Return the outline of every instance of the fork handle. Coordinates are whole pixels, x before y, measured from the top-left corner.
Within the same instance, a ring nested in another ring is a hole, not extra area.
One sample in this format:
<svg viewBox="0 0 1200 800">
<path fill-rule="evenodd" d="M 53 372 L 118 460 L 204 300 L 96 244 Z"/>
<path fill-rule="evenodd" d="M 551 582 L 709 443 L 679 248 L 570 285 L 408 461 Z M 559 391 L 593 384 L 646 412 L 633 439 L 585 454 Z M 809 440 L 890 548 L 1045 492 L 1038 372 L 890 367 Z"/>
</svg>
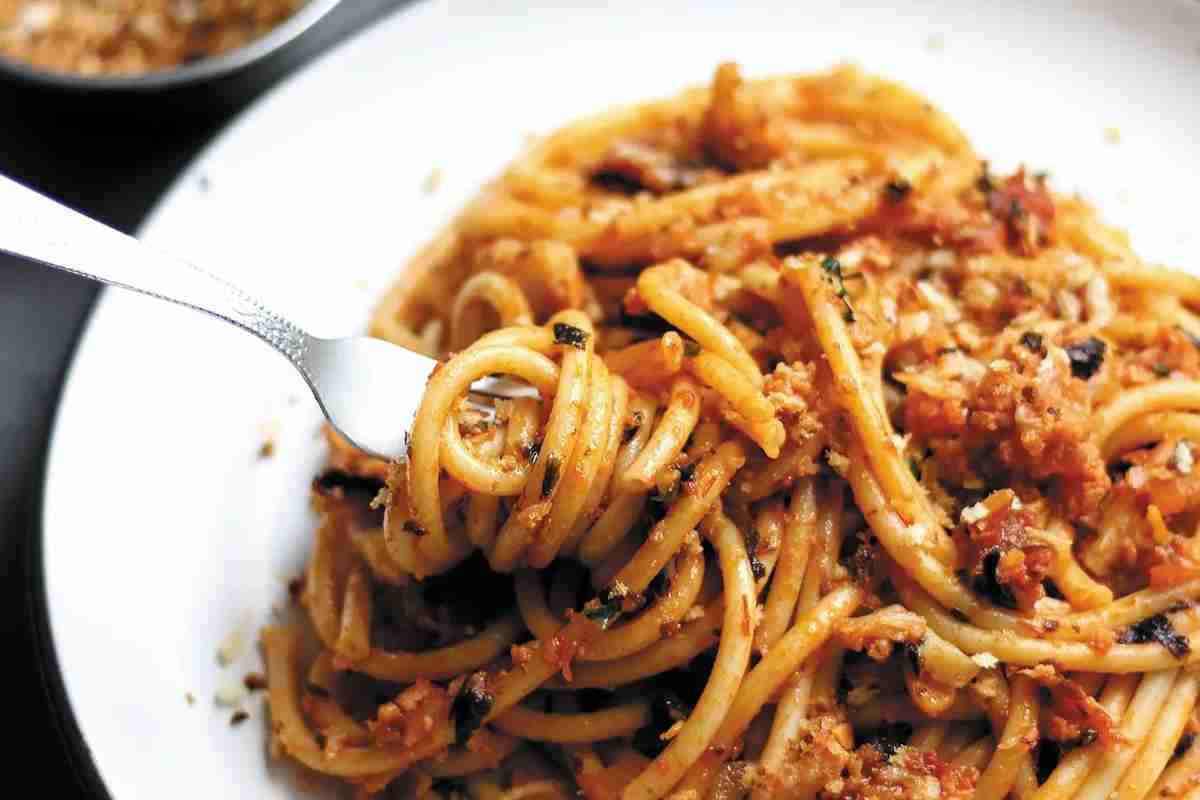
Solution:
<svg viewBox="0 0 1200 800">
<path fill-rule="evenodd" d="M 311 335 L 226 280 L 192 264 L 158 252 L 127 235 L 75 211 L 0 174 L 0 252 L 111 285 L 139 292 L 207 313 L 254 334 L 280 352 L 307 376 L 305 356 L 314 339 Z"/>
</svg>

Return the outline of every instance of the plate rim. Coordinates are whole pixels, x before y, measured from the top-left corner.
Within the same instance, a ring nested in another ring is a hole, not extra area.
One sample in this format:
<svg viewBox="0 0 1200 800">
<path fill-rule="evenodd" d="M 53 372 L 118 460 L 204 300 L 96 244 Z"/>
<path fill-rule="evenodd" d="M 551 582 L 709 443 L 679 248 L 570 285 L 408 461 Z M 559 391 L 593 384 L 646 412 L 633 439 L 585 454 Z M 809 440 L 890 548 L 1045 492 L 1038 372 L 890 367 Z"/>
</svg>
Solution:
<svg viewBox="0 0 1200 800">
<path fill-rule="evenodd" d="M 37 490 L 32 502 L 31 527 L 25 563 L 28 584 L 27 601 L 30 611 L 35 658 L 41 685 L 55 730 L 66 751 L 69 765 L 76 780 L 83 790 L 99 800 L 115 800 L 103 779 L 66 688 L 50 621 L 45 573 L 46 564 L 43 551 L 45 491 L 50 459 L 50 445 L 58 419 L 62 395 L 85 332 L 90 326 L 104 290 L 95 297 L 77 331 L 71 346 L 68 367 L 63 371 L 53 404 L 52 421 L 47 436 L 47 447 L 43 450 L 35 470 Z"/>
</svg>

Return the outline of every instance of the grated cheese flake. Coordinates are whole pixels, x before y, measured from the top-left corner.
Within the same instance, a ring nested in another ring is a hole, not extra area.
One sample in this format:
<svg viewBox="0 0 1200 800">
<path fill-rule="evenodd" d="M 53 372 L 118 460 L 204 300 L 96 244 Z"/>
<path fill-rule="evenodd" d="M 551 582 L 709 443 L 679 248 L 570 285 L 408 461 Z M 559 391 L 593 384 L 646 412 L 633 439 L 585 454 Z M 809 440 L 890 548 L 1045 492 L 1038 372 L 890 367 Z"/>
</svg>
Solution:
<svg viewBox="0 0 1200 800">
<path fill-rule="evenodd" d="M 905 527 L 905 533 L 908 538 L 911 545 L 915 547 L 923 546 L 926 542 L 927 526 L 923 523 L 915 523 Z"/>
<path fill-rule="evenodd" d="M 1187 441 L 1182 439 L 1176 446 L 1172 458 L 1172 464 L 1176 470 L 1182 474 L 1190 474 L 1194 465 L 1194 459 Z"/>
<path fill-rule="evenodd" d="M 221 666 L 226 667 L 239 659 L 245 648 L 245 623 L 239 623 L 232 628 L 219 645 L 217 652 L 217 660 Z"/>
<path fill-rule="evenodd" d="M 232 708 L 238 706 L 244 702 L 248 696 L 248 692 L 242 683 L 229 679 L 222 683 L 215 692 L 214 699 L 218 706 L 226 708 Z"/>
<path fill-rule="evenodd" d="M 986 506 L 981 502 L 963 509 L 961 516 L 962 523 L 969 524 L 975 524 L 988 516 L 990 512 Z"/>
<path fill-rule="evenodd" d="M 998 658 L 992 654 L 987 652 L 981 652 L 971 656 L 971 660 L 977 665 L 984 669 L 991 669 L 996 667 L 999 663 Z"/>
<path fill-rule="evenodd" d="M 849 458 L 838 452 L 831 449 L 827 453 L 827 459 L 829 466 L 840 474 L 844 475 L 849 468 L 850 464 Z"/>
</svg>

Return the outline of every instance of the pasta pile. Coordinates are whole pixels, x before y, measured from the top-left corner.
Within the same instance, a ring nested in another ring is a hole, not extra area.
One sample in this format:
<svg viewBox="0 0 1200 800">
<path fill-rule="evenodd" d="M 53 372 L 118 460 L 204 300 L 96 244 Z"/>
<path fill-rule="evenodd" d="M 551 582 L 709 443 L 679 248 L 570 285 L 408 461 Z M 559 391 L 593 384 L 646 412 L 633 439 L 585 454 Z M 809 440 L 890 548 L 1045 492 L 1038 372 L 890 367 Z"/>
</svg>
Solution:
<svg viewBox="0 0 1200 800">
<path fill-rule="evenodd" d="M 748 81 L 726 63 L 707 88 L 581 120 L 534 144 L 407 267 L 373 318 L 374 335 L 439 356 L 401 462 L 373 461 L 331 435 L 330 468 L 313 483 L 320 526 L 299 599 L 308 621 L 264 631 L 274 747 L 312 770 L 348 780 L 364 795 L 491 798 L 974 798 L 1200 798 L 1200 652 L 1190 644 L 1200 624 L 1200 469 L 1200 279 L 1145 263 L 1079 199 L 1052 194 L 1043 173 L 993 174 L 949 118 L 908 89 L 845 66 L 819 75 Z M 538 396 L 484 405 L 468 387 L 494 373 L 528 382 Z"/>
</svg>

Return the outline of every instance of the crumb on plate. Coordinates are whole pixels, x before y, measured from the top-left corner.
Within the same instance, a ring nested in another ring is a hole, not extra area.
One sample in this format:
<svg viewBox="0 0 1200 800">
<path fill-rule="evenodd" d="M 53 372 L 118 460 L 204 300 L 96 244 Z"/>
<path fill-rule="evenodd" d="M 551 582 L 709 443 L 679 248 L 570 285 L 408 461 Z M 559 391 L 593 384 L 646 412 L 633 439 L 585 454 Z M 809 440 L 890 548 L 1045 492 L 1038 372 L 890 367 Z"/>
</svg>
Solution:
<svg viewBox="0 0 1200 800">
<path fill-rule="evenodd" d="M 426 194 L 433 194 L 439 189 L 443 182 L 444 178 L 444 171 L 440 168 L 433 168 L 423 182 L 422 186 L 423 190 Z"/>
</svg>

